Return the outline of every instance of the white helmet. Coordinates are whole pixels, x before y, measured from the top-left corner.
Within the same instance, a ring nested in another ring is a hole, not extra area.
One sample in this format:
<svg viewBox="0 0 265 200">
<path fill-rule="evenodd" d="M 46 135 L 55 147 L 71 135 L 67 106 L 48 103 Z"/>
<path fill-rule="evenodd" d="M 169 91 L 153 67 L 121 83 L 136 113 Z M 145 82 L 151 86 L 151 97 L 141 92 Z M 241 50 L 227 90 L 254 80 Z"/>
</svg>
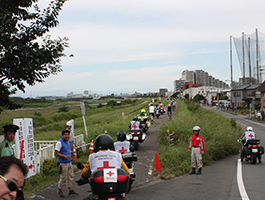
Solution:
<svg viewBox="0 0 265 200">
<path fill-rule="evenodd" d="M 193 131 L 197 131 L 200 132 L 200 127 L 198 126 L 194 126 L 193 129 Z"/>
<path fill-rule="evenodd" d="M 252 127 L 248 127 L 247 126 L 246 131 L 253 131 L 253 128 Z"/>
</svg>

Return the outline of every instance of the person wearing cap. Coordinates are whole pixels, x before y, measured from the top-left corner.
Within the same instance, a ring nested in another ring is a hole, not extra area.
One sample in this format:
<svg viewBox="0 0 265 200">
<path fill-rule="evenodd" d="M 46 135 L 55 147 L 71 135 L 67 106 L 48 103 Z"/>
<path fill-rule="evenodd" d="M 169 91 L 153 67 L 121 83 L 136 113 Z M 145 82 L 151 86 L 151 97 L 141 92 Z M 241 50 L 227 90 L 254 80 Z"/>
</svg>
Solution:
<svg viewBox="0 0 265 200">
<path fill-rule="evenodd" d="M 79 195 L 72 189 L 72 184 L 74 176 L 72 162 L 71 164 L 72 158 L 72 154 L 71 154 L 69 138 L 70 136 L 70 131 L 66 129 L 62 131 L 62 138 L 56 143 L 55 150 L 55 156 L 59 157 L 58 158 L 59 166 L 62 170 L 61 174 L 60 175 L 60 179 L 58 183 L 58 187 L 59 191 L 58 193 L 58 197 L 64 198 L 65 197 L 62 191 L 62 187 L 66 184 L 69 189 L 69 196 L 75 196 Z"/>
<path fill-rule="evenodd" d="M 68 120 L 66 124 L 67 128 L 66 129 L 70 131 L 70 139 L 69 137 L 70 147 L 71 151 L 73 152 L 74 138 L 74 131 L 73 127 L 74 123 L 74 120 L 70 120 L 69 122 Z"/>
<path fill-rule="evenodd" d="M 28 167 L 22 161 L 18 159 L 13 156 L 5 156 L 0 158 L 0 199 L 9 200 L 22 199 L 24 200 L 23 192 L 24 180 L 28 172 Z"/>
<path fill-rule="evenodd" d="M 16 132 L 19 128 L 17 125 L 5 125 L 4 127 L 3 125 L 4 131 L 4 139 L 0 144 L 0 157 L 7 156 L 14 156 L 14 152 L 12 146 L 13 145 L 12 142 L 14 140 Z"/>
<path fill-rule="evenodd" d="M 191 138 L 189 146 L 188 152 L 191 153 L 191 164 L 192 170 L 190 173 L 190 175 L 195 174 L 195 173 L 198 175 L 202 173 L 202 169 L 203 165 L 202 160 L 202 156 L 204 153 L 205 148 L 204 144 L 204 140 L 200 133 L 201 128 L 199 126 L 195 126 L 194 128 L 193 126 L 193 131 L 194 135 Z M 197 162 L 198 172 L 196 173 L 195 168 L 196 170 L 196 164 Z"/>
</svg>

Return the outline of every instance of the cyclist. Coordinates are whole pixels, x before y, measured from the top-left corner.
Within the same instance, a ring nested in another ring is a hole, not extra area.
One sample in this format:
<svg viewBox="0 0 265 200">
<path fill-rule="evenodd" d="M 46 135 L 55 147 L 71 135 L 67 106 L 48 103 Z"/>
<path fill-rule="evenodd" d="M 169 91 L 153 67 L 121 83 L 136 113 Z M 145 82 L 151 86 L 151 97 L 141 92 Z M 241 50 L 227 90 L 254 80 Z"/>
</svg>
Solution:
<svg viewBox="0 0 265 200">
<path fill-rule="evenodd" d="M 172 107 L 170 103 L 167 108 L 167 110 L 169 118 L 171 118 L 172 114 Z"/>
</svg>

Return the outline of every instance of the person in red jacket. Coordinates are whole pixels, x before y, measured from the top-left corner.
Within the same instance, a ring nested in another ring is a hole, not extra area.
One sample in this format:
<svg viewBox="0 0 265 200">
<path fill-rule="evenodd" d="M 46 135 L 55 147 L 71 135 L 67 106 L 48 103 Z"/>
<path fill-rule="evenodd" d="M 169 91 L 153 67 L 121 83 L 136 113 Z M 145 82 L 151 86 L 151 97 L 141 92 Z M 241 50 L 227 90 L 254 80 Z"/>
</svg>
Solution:
<svg viewBox="0 0 265 200">
<path fill-rule="evenodd" d="M 200 128 L 199 126 L 195 126 L 194 128 L 193 126 L 193 131 L 194 135 L 192 136 L 190 141 L 188 153 L 189 152 L 191 151 L 191 162 L 192 172 L 191 170 L 190 174 L 195 174 L 195 173 L 198 175 L 202 173 L 202 166 L 203 168 L 202 160 L 202 156 L 204 153 L 205 148 L 204 143 L 203 137 L 199 134 L 200 132 Z M 197 161 L 198 172 L 196 173 L 195 168 L 196 170 L 196 163 Z"/>
</svg>

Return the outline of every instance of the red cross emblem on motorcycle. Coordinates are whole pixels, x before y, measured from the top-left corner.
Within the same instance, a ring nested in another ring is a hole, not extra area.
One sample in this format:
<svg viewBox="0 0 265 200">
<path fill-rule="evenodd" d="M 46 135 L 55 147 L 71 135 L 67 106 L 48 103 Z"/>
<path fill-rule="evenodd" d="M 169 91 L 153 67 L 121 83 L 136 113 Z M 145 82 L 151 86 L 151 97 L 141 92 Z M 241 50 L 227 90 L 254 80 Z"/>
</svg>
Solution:
<svg viewBox="0 0 265 200">
<path fill-rule="evenodd" d="M 111 177 L 113 174 L 114 176 L 114 173 L 110 171 L 107 173 L 105 173 Z"/>
<path fill-rule="evenodd" d="M 138 126 L 134 124 L 133 128 L 136 129 L 137 127 Z"/>
<path fill-rule="evenodd" d="M 116 167 L 109 166 L 109 161 L 103 161 L 103 167 L 99 167 L 96 169 L 105 169 L 110 168 L 114 168 Z"/>
<path fill-rule="evenodd" d="M 252 138 L 255 136 L 252 134 L 250 134 L 249 137 Z"/>
<path fill-rule="evenodd" d="M 122 147 L 120 151 L 119 149 L 119 152 L 123 153 L 127 152 L 126 148 L 125 150 L 124 147 Z"/>
</svg>

